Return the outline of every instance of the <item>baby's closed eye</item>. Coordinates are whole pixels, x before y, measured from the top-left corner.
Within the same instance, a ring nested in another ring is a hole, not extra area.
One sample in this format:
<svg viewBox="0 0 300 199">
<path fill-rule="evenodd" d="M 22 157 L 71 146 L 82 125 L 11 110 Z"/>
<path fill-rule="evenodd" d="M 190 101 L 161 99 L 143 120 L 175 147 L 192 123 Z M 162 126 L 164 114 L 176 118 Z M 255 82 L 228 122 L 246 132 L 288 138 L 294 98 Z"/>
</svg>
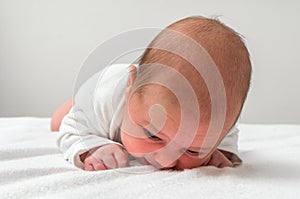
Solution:
<svg viewBox="0 0 300 199">
<path fill-rule="evenodd" d="M 193 156 L 199 156 L 199 151 L 187 150 L 186 149 L 186 153 Z"/>
<path fill-rule="evenodd" d="M 149 131 L 145 129 L 145 133 L 149 139 L 150 138 L 151 140 L 158 141 L 162 141 L 162 139 L 157 136 L 153 134 Z"/>
</svg>

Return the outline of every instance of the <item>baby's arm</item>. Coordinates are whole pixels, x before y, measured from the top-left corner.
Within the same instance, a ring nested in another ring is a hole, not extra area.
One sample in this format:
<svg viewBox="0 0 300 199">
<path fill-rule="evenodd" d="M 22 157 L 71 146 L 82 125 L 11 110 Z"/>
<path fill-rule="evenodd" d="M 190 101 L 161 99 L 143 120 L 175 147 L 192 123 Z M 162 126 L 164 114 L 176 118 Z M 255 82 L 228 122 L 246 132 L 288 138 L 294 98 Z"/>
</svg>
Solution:
<svg viewBox="0 0 300 199">
<path fill-rule="evenodd" d="M 123 160 L 128 160 L 128 156 L 123 147 L 120 143 L 114 141 L 107 138 L 104 133 L 101 133 L 92 127 L 89 123 L 89 121 L 83 113 L 76 111 L 74 113 L 75 106 L 71 111 L 63 120 L 62 124 L 60 128 L 59 136 L 57 140 L 57 144 L 61 150 L 64 154 L 64 158 L 77 167 L 87 170 L 92 170 L 87 168 L 91 166 L 97 170 L 101 169 L 93 167 L 99 164 L 96 162 L 103 162 L 105 169 L 115 168 L 119 167 L 123 167 L 128 165 L 128 161 Z M 115 158 L 117 162 L 117 167 L 110 163 L 111 157 Z M 85 156 L 81 154 L 86 154 Z M 116 159 L 120 158 L 120 160 Z"/>
<path fill-rule="evenodd" d="M 58 146 L 64 154 L 64 158 L 74 165 L 82 169 L 89 168 L 88 165 L 97 165 L 94 164 L 97 159 L 99 163 L 104 160 L 98 157 L 106 152 L 111 156 L 116 154 L 115 158 L 121 157 L 121 163 L 117 164 L 118 167 L 126 165 L 126 161 L 122 161 L 128 159 L 127 154 L 124 152 L 120 143 L 113 141 L 113 136 L 109 134 L 109 124 L 108 118 L 100 118 L 95 115 L 100 110 L 95 110 L 94 101 L 94 93 L 96 84 L 98 79 L 98 75 L 95 75 L 87 81 L 80 89 L 76 95 L 74 105 L 68 114 L 64 118 L 60 127 L 59 135 L 57 141 Z M 112 168 L 114 165 L 104 163 L 107 167 L 105 168 Z M 113 149 L 114 153 L 109 152 L 108 146 Z M 100 120 L 102 124 L 98 124 Z M 86 152 L 86 156 L 82 155 Z"/>
</svg>

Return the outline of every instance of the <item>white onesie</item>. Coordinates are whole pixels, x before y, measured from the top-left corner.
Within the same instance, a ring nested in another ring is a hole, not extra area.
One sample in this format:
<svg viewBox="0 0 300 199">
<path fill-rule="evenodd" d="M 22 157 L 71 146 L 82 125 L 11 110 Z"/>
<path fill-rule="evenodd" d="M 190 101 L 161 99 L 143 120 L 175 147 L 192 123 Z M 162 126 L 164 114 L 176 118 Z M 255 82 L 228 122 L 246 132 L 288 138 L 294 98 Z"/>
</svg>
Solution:
<svg viewBox="0 0 300 199">
<path fill-rule="evenodd" d="M 75 102 L 73 107 L 70 111 L 64 118 L 61 124 L 57 141 L 57 145 L 64 154 L 64 158 L 77 167 L 82 168 L 85 167 L 78 156 L 95 147 L 99 147 L 106 144 L 111 143 L 122 145 L 120 134 L 120 128 L 122 120 L 122 115 L 125 102 L 125 92 L 129 70 L 128 71 L 129 64 L 116 64 L 108 67 L 90 77 L 80 88 L 75 96 Z M 236 124 L 224 138 L 217 148 L 235 154 L 232 160 L 234 164 L 238 164 L 240 161 L 236 154 L 237 154 L 238 131 Z"/>
</svg>

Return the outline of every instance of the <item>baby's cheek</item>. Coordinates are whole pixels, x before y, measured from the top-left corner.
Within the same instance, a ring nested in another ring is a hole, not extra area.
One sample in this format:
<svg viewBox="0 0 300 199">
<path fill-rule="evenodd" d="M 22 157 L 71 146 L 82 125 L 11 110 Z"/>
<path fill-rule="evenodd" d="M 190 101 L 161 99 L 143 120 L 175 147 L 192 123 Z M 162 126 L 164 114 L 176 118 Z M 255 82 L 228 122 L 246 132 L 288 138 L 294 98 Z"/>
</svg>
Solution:
<svg viewBox="0 0 300 199">
<path fill-rule="evenodd" d="M 160 148 L 159 144 L 155 144 L 150 142 L 143 138 L 139 138 L 133 137 L 125 133 L 121 135 L 122 142 L 125 147 L 129 153 L 133 154 L 136 153 L 141 155 L 156 151 L 157 150 L 161 149 Z"/>
</svg>

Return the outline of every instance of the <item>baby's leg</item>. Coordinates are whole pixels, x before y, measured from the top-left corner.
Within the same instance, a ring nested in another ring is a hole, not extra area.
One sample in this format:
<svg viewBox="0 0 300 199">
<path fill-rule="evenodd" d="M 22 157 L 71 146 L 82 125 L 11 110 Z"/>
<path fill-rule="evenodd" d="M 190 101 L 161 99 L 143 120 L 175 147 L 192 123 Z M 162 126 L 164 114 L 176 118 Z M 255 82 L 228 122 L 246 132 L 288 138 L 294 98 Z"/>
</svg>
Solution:
<svg viewBox="0 0 300 199">
<path fill-rule="evenodd" d="M 73 105 L 73 99 L 70 99 L 65 102 L 56 110 L 52 116 L 51 127 L 51 131 L 58 131 L 62 121 L 63 117 L 69 112 Z"/>
</svg>

